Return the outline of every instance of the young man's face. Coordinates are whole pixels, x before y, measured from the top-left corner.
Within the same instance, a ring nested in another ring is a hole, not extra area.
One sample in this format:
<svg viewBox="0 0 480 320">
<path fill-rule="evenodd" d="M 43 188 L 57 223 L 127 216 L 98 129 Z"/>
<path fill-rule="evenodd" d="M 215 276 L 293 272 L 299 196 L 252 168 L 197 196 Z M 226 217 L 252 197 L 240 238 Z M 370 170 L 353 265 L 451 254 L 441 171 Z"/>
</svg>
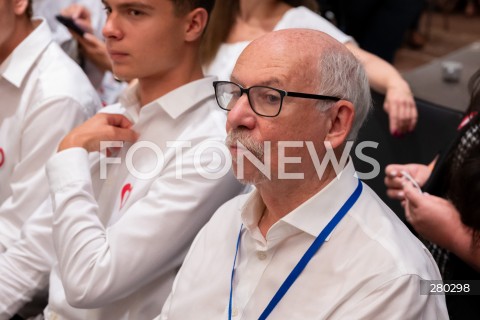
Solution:
<svg viewBox="0 0 480 320">
<path fill-rule="evenodd" d="M 113 72 L 119 78 L 128 80 L 135 78 L 145 79 L 150 78 L 164 77 L 173 72 L 181 60 L 185 43 L 184 39 L 185 17 L 175 15 L 175 9 L 171 0 L 104 0 L 108 18 L 103 31 L 106 41 L 107 48 L 113 63 Z"/>
</svg>

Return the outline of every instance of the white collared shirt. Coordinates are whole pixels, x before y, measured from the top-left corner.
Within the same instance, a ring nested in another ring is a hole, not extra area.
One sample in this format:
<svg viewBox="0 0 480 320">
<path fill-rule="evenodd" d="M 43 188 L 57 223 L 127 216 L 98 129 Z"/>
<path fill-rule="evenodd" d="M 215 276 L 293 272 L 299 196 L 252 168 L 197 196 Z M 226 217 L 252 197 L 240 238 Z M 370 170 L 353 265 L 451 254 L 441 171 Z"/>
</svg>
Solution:
<svg viewBox="0 0 480 320">
<path fill-rule="evenodd" d="M 353 38 L 345 34 L 335 26 L 318 14 L 302 6 L 289 9 L 283 16 L 272 31 L 294 28 L 304 28 L 317 30 L 325 33 L 342 43 L 346 43 L 353 40 Z M 204 74 L 216 76 L 221 80 L 229 80 L 237 60 L 241 53 L 251 41 L 242 41 L 233 43 L 222 43 L 214 59 L 208 66 L 204 66 Z"/>
<path fill-rule="evenodd" d="M 20 236 L 20 230 L 23 224 L 48 195 L 47 181 L 44 166 L 49 157 L 55 153 L 59 141 L 72 129 L 92 116 L 101 105 L 97 94 L 80 68 L 54 43 L 46 22 L 42 20 L 32 33 L 20 43 L 0 66 L 0 96 L 1 102 L 0 117 L 0 248 L 5 249 Z"/>
<path fill-rule="evenodd" d="M 380 200 L 368 186 L 364 185 L 361 195 L 274 309 L 267 319 L 448 319 L 444 296 L 420 295 L 420 279 L 441 279 L 436 265 L 428 251 L 385 204 Z M 231 275 L 239 230 L 243 223 L 242 233 L 233 282 L 232 319 L 257 319 L 288 275 L 317 236 L 353 192 L 358 183 L 351 160 L 338 179 L 334 179 L 329 185 L 273 225 L 264 239 L 257 225 L 265 206 L 257 191 L 235 198 L 221 207 L 197 236 L 175 280 L 173 289 L 158 319 L 166 320 L 201 319 L 210 320 L 227 319 Z"/>
<path fill-rule="evenodd" d="M 212 78 L 205 78 L 183 86 L 140 108 L 133 88 L 122 99 L 120 104 L 105 108 L 103 112 L 122 113 L 134 123 L 133 129 L 140 134 L 138 141 L 152 143 L 163 153 L 163 169 L 152 178 L 144 179 L 138 177 L 127 167 L 130 155 L 134 169 L 146 173 L 153 172 L 159 158 L 150 147 L 141 147 L 129 155 L 135 146 L 124 146 L 118 156 L 122 164 L 107 164 L 107 180 L 99 179 L 100 169 L 99 162 L 91 163 L 85 149 L 74 148 L 57 153 L 48 163 L 47 168 L 51 192 L 54 198 L 53 239 L 58 261 L 51 272 L 49 305 L 46 312 L 47 319 L 89 320 L 150 319 L 160 313 L 163 303 L 171 289 L 172 282 L 195 235 L 221 204 L 238 194 L 244 188 L 236 180 L 230 170 L 220 177 L 212 179 L 203 177 L 197 166 L 207 169 L 220 167 L 217 162 L 225 137 L 225 114 L 216 104 L 213 98 Z M 178 154 L 180 148 L 170 147 L 170 142 L 184 142 L 183 156 Z M 230 159 L 224 158 L 223 163 L 230 167 Z M 208 148 L 209 144 L 217 145 L 217 149 Z M 71 307 L 67 302 L 66 297 L 71 305 L 88 310 Z"/>
</svg>

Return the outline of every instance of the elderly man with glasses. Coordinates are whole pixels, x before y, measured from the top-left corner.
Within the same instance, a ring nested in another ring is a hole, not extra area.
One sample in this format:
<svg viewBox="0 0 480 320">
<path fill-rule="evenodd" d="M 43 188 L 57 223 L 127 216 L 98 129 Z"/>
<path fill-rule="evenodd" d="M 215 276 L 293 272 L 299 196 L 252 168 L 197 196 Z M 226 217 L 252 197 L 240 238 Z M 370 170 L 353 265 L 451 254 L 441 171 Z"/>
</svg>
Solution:
<svg viewBox="0 0 480 320">
<path fill-rule="evenodd" d="M 224 204 L 197 236 L 177 276 L 173 289 L 158 319 L 326 319 L 447 319 L 444 295 L 428 295 L 429 284 L 441 277 L 430 254 L 416 238 L 373 192 L 357 178 L 351 159 L 342 156 L 348 139 L 354 139 L 367 114 L 371 103 L 367 80 L 360 64 L 343 45 L 320 31 L 292 29 L 270 33 L 251 43 L 240 56 L 229 82 L 214 82 L 218 106 L 228 111 L 227 128 L 227 145 L 232 155 L 234 172 L 239 180 L 257 187 L 249 194 L 240 196 Z"/>
</svg>

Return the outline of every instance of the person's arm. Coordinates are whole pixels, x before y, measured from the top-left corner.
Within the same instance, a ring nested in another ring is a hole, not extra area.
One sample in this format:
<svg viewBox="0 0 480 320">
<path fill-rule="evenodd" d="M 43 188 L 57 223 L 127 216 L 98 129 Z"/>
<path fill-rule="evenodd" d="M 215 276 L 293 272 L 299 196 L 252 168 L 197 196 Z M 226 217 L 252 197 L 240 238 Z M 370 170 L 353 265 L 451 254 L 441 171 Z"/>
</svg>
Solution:
<svg viewBox="0 0 480 320">
<path fill-rule="evenodd" d="M 105 227 L 98 216 L 107 214 L 100 212 L 91 187 L 91 178 L 87 164 L 87 150 L 77 147 L 63 150 L 50 159 L 46 167 L 55 208 L 53 227 L 53 241 L 58 258 L 60 274 L 68 302 L 75 307 L 86 308 L 94 308 L 116 301 L 133 293 L 153 280 L 179 266 L 190 243 L 197 232 L 219 205 L 233 195 L 232 188 L 233 178 L 207 179 L 198 174 L 197 165 L 207 167 L 213 159 L 214 153 L 205 151 L 199 159 L 194 158 L 195 148 L 184 154 L 182 164 L 182 178 L 178 180 L 175 160 L 170 161 L 152 183 L 147 194 L 122 212 L 122 216 L 112 225 Z"/>
<path fill-rule="evenodd" d="M 480 272 L 480 246 L 472 247 L 472 230 L 461 222 L 460 214 L 452 203 L 445 199 L 416 191 L 410 184 L 405 184 L 404 191 L 407 202 L 405 207 L 406 219 L 422 237 L 448 250 L 456 255 L 465 262 Z"/>
<path fill-rule="evenodd" d="M 47 287 L 48 285 L 49 274 L 55 258 L 51 234 L 52 215 L 51 202 L 49 199 L 44 202 L 24 225 L 20 240 L 16 241 L 8 250 L 0 255 L 0 320 L 8 320 L 22 307 L 31 300 L 35 293 Z"/>
<path fill-rule="evenodd" d="M 23 124 L 22 135 L 20 141 L 20 158 L 13 168 L 9 186 L 1 186 L 11 189 L 11 195 L 0 204 L 0 245 L 7 249 L 10 244 L 19 238 L 22 225 L 33 213 L 48 195 L 47 181 L 45 173 L 45 163 L 55 153 L 58 143 L 70 130 L 87 119 L 90 115 L 86 108 L 73 99 L 68 97 L 58 96 L 42 102 L 31 112 L 27 116 Z"/>
<path fill-rule="evenodd" d="M 83 37 L 73 34 L 72 35 L 78 42 L 80 45 L 82 53 L 100 70 L 104 72 L 107 71 L 112 71 L 112 63 L 107 51 L 105 43 L 94 35 L 89 33 L 85 33 Z"/>
<path fill-rule="evenodd" d="M 418 116 L 414 99 L 408 83 L 402 77 L 399 73 L 392 65 L 378 57 L 360 48 L 352 42 L 349 42 L 344 45 L 360 60 L 364 67 L 370 84 L 373 89 L 385 95 L 384 109 L 389 114 L 389 121 L 390 131 L 392 135 L 400 135 L 414 130 Z"/>
<path fill-rule="evenodd" d="M 79 43 L 82 52 L 101 72 L 112 71 L 112 64 L 105 45 L 104 41 L 98 38 L 94 33 L 90 11 L 85 6 L 78 4 L 72 4 L 62 10 L 61 15 L 72 18 L 82 29 L 86 31 L 82 37 L 74 32 L 70 32 L 73 38 Z"/>
</svg>

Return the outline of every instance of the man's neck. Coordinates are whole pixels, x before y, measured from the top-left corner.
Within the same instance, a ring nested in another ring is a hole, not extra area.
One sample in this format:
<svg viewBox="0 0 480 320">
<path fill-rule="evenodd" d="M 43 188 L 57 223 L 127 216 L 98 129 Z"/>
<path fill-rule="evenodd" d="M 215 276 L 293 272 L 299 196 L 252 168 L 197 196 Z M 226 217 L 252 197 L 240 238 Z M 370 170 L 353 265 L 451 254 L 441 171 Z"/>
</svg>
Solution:
<svg viewBox="0 0 480 320">
<path fill-rule="evenodd" d="M 336 178 L 336 173 L 330 165 L 325 171 L 320 180 L 317 174 L 309 175 L 305 174 L 305 179 L 299 180 L 280 180 L 264 182 L 256 186 L 266 207 L 259 224 L 260 230 L 265 238 L 268 231 L 272 225 L 305 202 L 316 194 L 329 184 L 332 180 Z"/>
<path fill-rule="evenodd" d="M 153 76 L 146 78 L 138 79 L 138 93 L 140 104 L 142 107 L 172 91 L 184 85 L 196 80 L 203 78 L 203 74 L 200 63 L 196 63 L 192 64 L 184 63 L 171 72 L 157 77 Z"/>
<path fill-rule="evenodd" d="M 11 36 L 9 40 L 5 42 L 5 43 L 0 49 L 0 64 L 2 64 L 6 59 L 15 49 L 18 45 L 26 39 L 35 28 L 36 26 L 32 21 L 25 16 L 17 18 L 15 23 L 14 32 Z"/>
</svg>

